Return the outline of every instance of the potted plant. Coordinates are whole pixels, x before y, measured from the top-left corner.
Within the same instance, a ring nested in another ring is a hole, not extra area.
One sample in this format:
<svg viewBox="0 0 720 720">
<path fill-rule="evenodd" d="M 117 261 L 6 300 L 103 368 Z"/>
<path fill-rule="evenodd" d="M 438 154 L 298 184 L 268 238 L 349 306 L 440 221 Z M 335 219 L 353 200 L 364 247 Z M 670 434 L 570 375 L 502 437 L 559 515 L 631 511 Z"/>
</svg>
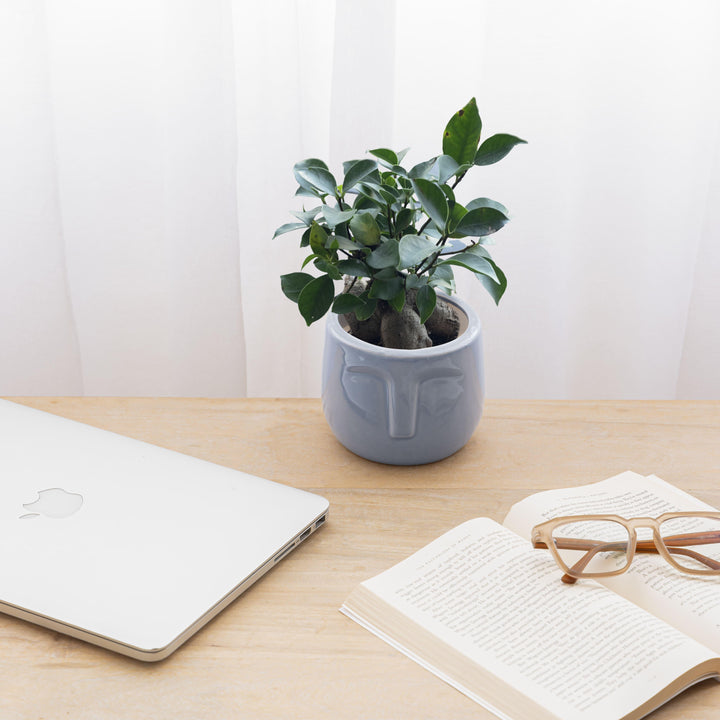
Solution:
<svg viewBox="0 0 720 720">
<path fill-rule="evenodd" d="M 308 159 L 294 165 L 298 195 L 312 198 L 312 208 L 292 213 L 297 221 L 282 225 L 274 235 L 303 230 L 300 245 L 309 250 L 301 271 L 280 276 L 282 291 L 295 303 L 308 326 L 332 310 L 327 326 L 323 370 L 323 409 L 334 434 L 349 450 L 369 459 L 392 464 L 420 464 L 447 457 L 465 444 L 480 420 L 484 395 L 480 322 L 470 306 L 451 296 L 455 289 L 454 268 L 462 268 L 474 274 L 498 304 L 507 286 L 506 277 L 488 252 L 488 238 L 509 222 L 506 207 L 485 197 L 462 203 L 456 197 L 456 188 L 470 170 L 497 162 L 524 140 L 508 134 L 495 134 L 480 142 L 482 124 L 474 97 L 450 119 L 443 133 L 441 154 L 406 169 L 402 164 L 407 151 L 397 152 L 382 148 L 369 151 L 373 157 L 345 162 L 340 184 L 322 160 Z M 310 264 L 321 274 L 315 276 L 305 270 Z"/>
</svg>

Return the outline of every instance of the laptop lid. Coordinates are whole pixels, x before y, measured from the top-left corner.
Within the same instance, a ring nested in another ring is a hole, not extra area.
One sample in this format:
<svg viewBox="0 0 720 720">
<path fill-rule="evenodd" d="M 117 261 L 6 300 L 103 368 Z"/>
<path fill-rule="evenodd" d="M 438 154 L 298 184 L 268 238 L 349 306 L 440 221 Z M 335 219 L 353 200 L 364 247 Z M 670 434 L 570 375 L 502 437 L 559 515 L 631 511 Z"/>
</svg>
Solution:
<svg viewBox="0 0 720 720">
<path fill-rule="evenodd" d="M 0 611 L 67 634 L 141 660 L 152 661 L 165 658 L 325 522 L 329 502 L 320 496 L 0 399 Z"/>
</svg>

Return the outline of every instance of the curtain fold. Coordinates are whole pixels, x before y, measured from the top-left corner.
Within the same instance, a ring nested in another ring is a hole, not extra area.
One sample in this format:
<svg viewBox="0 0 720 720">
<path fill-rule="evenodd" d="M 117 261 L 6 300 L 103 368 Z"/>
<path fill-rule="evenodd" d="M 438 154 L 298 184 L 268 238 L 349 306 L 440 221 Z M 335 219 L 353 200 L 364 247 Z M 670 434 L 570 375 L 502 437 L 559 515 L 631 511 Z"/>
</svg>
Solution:
<svg viewBox="0 0 720 720">
<path fill-rule="evenodd" d="M 289 210 L 302 208 L 302 200 L 293 198 L 296 187 L 291 165 L 305 157 L 329 157 L 330 82 L 334 43 L 334 2 L 278 0 L 268 3 L 252 4 L 237 2 L 233 5 L 235 60 L 234 69 L 237 103 L 239 245 L 241 257 L 248 395 L 298 397 L 318 394 L 323 335 L 321 323 L 307 329 L 296 309 L 280 292 L 280 275 L 299 270 L 304 255 L 298 248 L 299 239 L 285 235 L 272 239 L 275 228 L 294 219 Z"/>
<path fill-rule="evenodd" d="M 82 366 L 68 281 L 60 203 L 58 194 L 55 132 L 50 94 L 50 79 L 44 8 L 39 4 L 21 5 L 5 3 L 0 5 L 0 83 L 2 98 L 0 109 L 0 319 L 2 350 L 0 357 L 0 393 L 83 394 Z"/>
<path fill-rule="evenodd" d="M 489 196 L 510 207 L 513 221 L 498 234 L 493 254 L 509 278 L 509 289 L 498 308 L 470 275 L 457 271 L 459 292 L 478 310 L 484 326 L 487 384 L 490 397 L 565 398 L 720 398 L 720 99 L 714 91 L 720 76 L 720 8 L 711 0 L 672 1 L 452 0 L 443 4 L 429 0 L 275 0 L 256 4 L 238 0 L 6 1 L 0 9 L 0 395 L 81 395 L 318 396 L 323 338 L 322 322 L 307 328 L 295 307 L 280 291 L 279 275 L 299 270 L 303 257 L 296 235 L 271 236 L 303 202 L 294 196 L 293 162 L 308 157 L 323 157 L 339 175 L 342 162 L 377 146 L 410 147 L 410 164 L 438 153 L 445 121 L 473 95 L 477 98 L 486 136 L 507 131 L 529 141 L 496 165 L 476 169 L 458 186 L 458 197 Z"/>
<path fill-rule="evenodd" d="M 71 2 L 4 3 L 9 22 L 0 24 L 0 47 L 17 53 L 2 92 L 21 94 L 26 106 L 16 108 L 11 94 L 3 99 L 2 115 L 23 114 L 1 137 L 8 146 L 0 176 L 9 189 L 4 195 L 2 284 L 6 290 L 26 275 L 34 279 L 18 289 L 3 324 L 4 349 L 0 379 L 3 394 L 202 395 L 216 396 L 245 394 L 245 382 L 235 176 L 237 157 L 231 19 L 229 3 L 175 2 Z M 24 187 L 13 171 L 30 176 L 34 185 Z M 19 203 L 27 206 L 22 222 L 16 217 Z M 26 29 L 22 41 L 16 41 L 18 28 Z M 26 167 L 30 151 L 36 168 Z M 37 126 L 22 123 L 29 118 L 37 119 Z M 42 276 L 48 266 L 54 277 Z"/>
</svg>

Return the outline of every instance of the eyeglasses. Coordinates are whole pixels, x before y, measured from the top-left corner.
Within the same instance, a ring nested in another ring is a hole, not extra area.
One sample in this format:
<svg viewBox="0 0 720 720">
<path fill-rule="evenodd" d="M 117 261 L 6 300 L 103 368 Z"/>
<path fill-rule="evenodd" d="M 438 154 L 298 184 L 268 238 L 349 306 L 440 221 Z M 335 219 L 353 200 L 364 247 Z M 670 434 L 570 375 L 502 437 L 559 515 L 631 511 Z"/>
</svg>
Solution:
<svg viewBox="0 0 720 720">
<path fill-rule="evenodd" d="M 560 580 L 572 585 L 578 578 L 607 577 L 622 574 L 628 569 L 636 552 L 660 554 L 670 565 L 683 572 L 698 575 L 720 575 L 720 512 L 675 512 L 663 514 L 656 518 L 645 517 L 626 519 L 616 515 L 579 515 L 553 518 L 535 526 L 530 534 L 534 548 L 548 548 L 564 574 Z"/>
</svg>

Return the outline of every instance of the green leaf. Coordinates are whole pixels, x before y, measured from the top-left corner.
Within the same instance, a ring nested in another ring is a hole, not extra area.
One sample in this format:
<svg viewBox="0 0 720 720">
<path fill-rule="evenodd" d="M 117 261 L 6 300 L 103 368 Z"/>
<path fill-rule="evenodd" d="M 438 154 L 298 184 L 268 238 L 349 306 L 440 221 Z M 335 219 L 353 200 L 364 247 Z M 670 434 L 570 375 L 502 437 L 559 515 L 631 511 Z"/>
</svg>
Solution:
<svg viewBox="0 0 720 720">
<path fill-rule="evenodd" d="M 333 281 L 327 274 L 313 279 L 304 286 L 298 297 L 298 304 L 300 312 L 308 326 L 323 316 L 330 308 L 335 295 Z"/>
<path fill-rule="evenodd" d="M 398 165 L 400 161 L 396 153 L 390 149 L 382 148 L 376 148 L 378 149 L 368 151 L 372 155 L 373 155 L 381 160 L 386 164 L 390 166 Z"/>
<path fill-rule="evenodd" d="M 397 178 L 398 185 L 404 190 L 408 199 L 412 192 L 412 184 L 406 172 L 405 174 Z"/>
<path fill-rule="evenodd" d="M 471 164 L 475 161 L 482 125 L 475 98 L 472 98 L 465 107 L 458 111 L 450 120 L 445 129 L 443 137 L 443 153 L 451 156 L 459 165 Z"/>
<path fill-rule="evenodd" d="M 326 231 L 316 222 L 313 223 L 310 229 L 309 243 L 312 251 L 321 256 L 326 256 L 327 254 L 326 245 L 328 238 Z"/>
<path fill-rule="evenodd" d="M 422 205 L 424 210 L 442 232 L 445 229 L 449 215 L 449 209 L 448 202 L 444 193 L 440 187 L 434 183 L 426 179 L 418 178 L 413 181 L 413 187 Z"/>
<path fill-rule="evenodd" d="M 377 223 L 379 227 L 381 233 L 381 237 L 393 236 L 394 238 L 394 233 L 391 234 L 387 217 L 383 214 L 379 214 L 376 218 Z"/>
<path fill-rule="evenodd" d="M 395 223 L 396 234 L 409 227 L 413 224 L 415 217 L 415 211 L 410 208 L 402 208 L 397 215 Z"/>
<path fill-rule="evenodd" d="M 403 195 L 402 191 L 390 186 L 386 185 L 381 185 L 378 189 L 378 191 L 381 195 L 388 206 L 390 206 L 402 199 Z"/>
<path fill-rule="evenodd" d="M 390 301 L 398 295 L 403 288 L 403 278 L 397 275 L 387 279 L 374 279 L 369 291 L 369 298 Z"/>
<path fill-rule="evenodd" d="M 399 242 L 399 262 L 396 269 L 402 270 L 417 265 L 423 260 L 439 250 L 435 242 L 425 236 L 411 235 L 404 235 Z"/>
<path fill-rule="evenodd" d="M 436 293 L 434 289 L 428 285 L 421 287 L 417 294 L 416 304 L 420 315 L 420 320 L 423 325 L 430 316 L 435 308 L 436 304 Z"/>
<path fill-rule="evenodd" d="M 273 237 L 273 239 L 278 236 L 282 234 L 306 227 L 304 223 L 296 223 L 292 222 L 284 224 L 275 230 Z"/>
<path fill-rule="evenodd" d="M 383 205 L 389 206 L 401 199 L 404 195 L 401 191 L 388 185 L 378 184 L 367 182 L 363 182 L 358 185 L 358 191 L 370 197 L 374 200 Z"/>
<path fill-rule="evenodd" d="M 493 260 L 488 250 L 484 246 L 479 244 L 475 244 L 467 247 L 465 252 L 471 253 L 484 258 L 488 260 Z"/>
<path fill-rule="evenodd" d="M 416 165 L 408 172 L 408 177 L 412 179 L 423 178 L 427 177 L 436 163 L 437 156 Z"/>
<path fill-rule="evenodd" d="M 488 207 L 493 208 L 499 211 L 509 218 L 509 212 L 505 206 L 500 203 L 488 198 L 477 198 L 470 201 L 467 205 L 467 211 L 482 207 Z"/>
<path fill-rule="evenodd" d="M 350 169 L 350 168 L 358 162 L 359 162 L 359 159 L 354 159 L 352 160 L 344 161 L 343 164 L 343 173 L 345 176 Z"/>
<path fill-rule="evenodd" d="M 447 199 L 450 207 L 454 205 L 456 201 L 454 192 L 450 186 L 446 184 L 442 184 L 440 187 Z"/>
<path fill-rule="evenodd" d="M 333 313 L 339 314 L 343 315 L 357 310 L 363 307 L 365 303 L 359 297 L 349 293 L 342 293 L 335 298 L 331 309 Z"/>
<path fill-rule="evenodd" d="M 377 307 L 377 300 L 369 298 L 365 292 L 360 297 L 363 303 L 363 306 L 355 309 L 355 314 L 358 321 L 364 321 L 371 317 L 374 313 Z"/>
<path fill-rule="evenodd" d="M 381 206 L 385 204 L 385 200 L 379 191 L 380 186 L 381 185 L 367 182 L 362 182 L 357 184 L 357 191 L 359 195 L 363 195 L 370 198 L 376 202 Z"/>
<path fill-rule="evenodd" d="M 369 266 L 374 269 L 391 268 L 396 268 L 400 260 L 399 253 L 399 242 L 392 237 L 386 240 L 369 255 L 366 261 Z"/>
<path fill-rule="evenodd" d="M 345 174 L 343 185 L 343 193 L 345 193 L 357 183 L 366 178 L 372 172 L 377 169 L 377 163 L 369 159 L 362 159 L 351 165 Z"/>
<path fill-rule="evenodd" d="M 291 211 L 291 214 L 297 218 L 308 227 L 311 225 L 316 215 L 319 213 L 323 206 L 321 205 L 316 207 L 309 210 L 297 211 Z"/>
<path fill-rule="evenodd" d="M 373 211 L 374 213 L 378 213 L 382 205 L 381 201 L 377 201 L 359 192 L 353 204 L 353 209 L 358 210 Z"/>
<path fill-rule="evenodd" d="M 400 291 L 392 298 L 388 301 L 390 305 L 396 312 L 400 313 L 403 309 L 405 305 L 406 299 L 406 292 L 404 287 L 401 283 Z"/>
<path fill-rule="evenodd" d="M 299 175 L 299 171 L 311 168 L 317 168 L 328 171 L 327 165 L 322 160 L 315 158 L 310 158 L 299 162 L 294 165 L 293 170 L 295 177 L 300 186 L 296 194 L 306 196 L 319 197 L 319 192 L 309 183 Z"/>
<path fill-rule="evenodd" d="M 497 305 L 507 288 L 507 279 L 505 275 L 502 271 L 493 261 L 489 260 L 493 267 L 499 282 L 496 282 L 488 276 L 483 274 L 476 274 L 477 279 L 482 283 L 485 288 L 489 293 Z"/>
<path fill-rule="evenodd" d="M 334 229 L 336 226 L 346 222 L 352 218 L 356 211 L 353 209 L 341 211 L 337 208 L 329 206 L 325 206 L 323 209 L 323 216 L 328 226 Z"/>
<path fill-rule="evenodd" d="M 455 291 L 455 283 L 453 269 L 450 265 L 444 265 L 440 264 L 431 271 L 431 276 L 428 284 L 434 288 L 439 288 L 451 294 Z"/>
<path fill-rule="evenodd" d="M 394 266 L 390 266 L 378 270 L 373 273 L 373 278 L 388 279 L 397 276 L 398 272 Z"/>
<path fill-rule="evenodd" d="M 461 236 L 484 236 L 489 235 L 501 229 L 509 220 L 501 211 L 491 207 L 479 207 L 468 211 L 460 220 L 455 229 L 455 233 Z"/>
<path fill-rule="evenodd" d="M 299 182 L 301 179 L 303 182 L 325 194 L 334 195 L 337 191 L 337 184 L 335 178 L 328 170 L 317 167 L 310 167 L 297 170 L 295 175 Z"/>
<path fill-rule="evenodd" d="M 495 271 L 494 264 L 487 259 L 476 254 L 465 251 L 451 257 L 438 264 L 438 267 L 446 265 L 453 265 L 465 268 L 477 274 L 482 274 L 487 276 L 496 282 L 500 281 Z"/>
<path fill-rule="evenodd" d="M 428 277 L 425 275 L 419 276 L 413 273 L 409 273 L 405 279 L 405 286 L 407 290 L 414 289 L 419 289 L 424 286 L 428 284 Z"/>
<path fill-rule="evenodd" d="M 382 183 L 382 179 L 381 174 L 379 169 L 367 174 L 366 181 L 379 185 Z"/>
<path fill-rule="evenodd" d="M 313 189 L 309 187 L 305 187 L 301 184 L 297 189 L 295 193 L 295 196 L 309 197 L 318 198 L 320 197 L 320 193 Z"/>
<path fill-rule="evenodd" d="M 495 163 L 502 159 L 518 144 L 526 144 L 526 141 L 514 136 L 507 134 L 497 134 L 488 138 L 481 144 L 474 157 L 474 164 L 482 166 Z"/>
<path fill-rule="evenodd" d="M 335 267 L 344 275 L 356 277 L 371 277 L 372 272 L 368 266 L 362 261 L 355 259 L 348 259 L 344 260 L 340 260 Z"/>
<path fill-rule="evenodd" d="M 308 255 L 303 262 L 301 267 L 304 269 L 309 263 L 317 259 L 319 255 L 313 254 Z"/>
<path fill-rule="evenodd" d="M 448 232 L 452 235 L 463 217 L 467 214 L 467 209 L 460 204 L 456 202 L 451 207 L 450 217 L 448 223 Z"/>
<path fill-rule="evenodd" d="M 366 212 L 362 212 L 355 215 L 350 221 L 349 226 L 355 238 L 364 245 L 371 247 L 378 245 L 380 241 L 380 230 L 375 220 L 371 214 Z"/>
<path fill-rule="evenodd" d="M 298 302 L 298 298 L 303 288 L 314 279 L 312 275 L 300 272 L 296 272 L 280 276 L 281 284 L 281 288 L 283 292 L 288 298 L 294 302 Z"/>
<path fill-rule="evenodd" d="M 335 250 L 340 249 L 352 252 L 362 249 L 363 246 L 346 237 L 335 234 L 329 248 Z"/>
<path fill-rule="evenodd" d="M 332 280 L 342 280 L 342 275 L 339 271 L 334 263 L 329 259 L 320 257 L 315 260 L 313 264 L 320 271 L 329 275 Z"/>
<path fill-rule="evenodd" d="M 442 184 L 446 183 L 449 179 L 455 175 L 461 166 L 457 163 L 453 157 L 449 155 L 442 155 L 437 158 L 436 167 L 439 182 Z"/>
<path fill-rule="evenodd" d="M 308 168 L 313 167 L 319 168 L 327 170 L 329 169 L 327 165 L 323 160 L 316 158 L 309 158 L 295 163 L 294 167 L 294 171 Z"/>
</svg>

